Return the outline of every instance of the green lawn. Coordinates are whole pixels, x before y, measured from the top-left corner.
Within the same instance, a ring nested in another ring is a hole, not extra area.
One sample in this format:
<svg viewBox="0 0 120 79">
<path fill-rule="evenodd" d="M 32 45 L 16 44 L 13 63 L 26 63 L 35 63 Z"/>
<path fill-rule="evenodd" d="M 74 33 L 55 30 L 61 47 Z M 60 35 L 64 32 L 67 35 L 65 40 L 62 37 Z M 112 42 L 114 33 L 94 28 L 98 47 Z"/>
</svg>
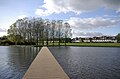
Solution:
<svg viewBox="0 0 120 79">
<path fill-rule="evenodd" d="M 83 47 L 81 46 L 86 47 L 120 47 L 120 43 L 66 43 L 67 46 L 80 46 Z M 62 46 L 66 45 L 64 43 L 60 43 L 61 47 Z M 58 43 L 54 43 L 55 46 L 58 46 Z M 52 46 L 52 43 L 49 43 L 49 46 Z"/>
</svg>

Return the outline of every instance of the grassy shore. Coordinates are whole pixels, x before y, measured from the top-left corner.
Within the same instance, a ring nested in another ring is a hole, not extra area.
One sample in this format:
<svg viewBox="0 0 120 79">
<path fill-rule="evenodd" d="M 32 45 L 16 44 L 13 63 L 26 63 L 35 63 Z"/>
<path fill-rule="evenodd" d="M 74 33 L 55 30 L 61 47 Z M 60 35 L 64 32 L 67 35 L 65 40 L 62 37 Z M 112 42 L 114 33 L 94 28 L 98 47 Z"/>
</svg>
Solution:
<svg viewBox="0 0 120 79">
<path fill-rule="evenodd" d="M 66 46 L 73 46 L 86 47 L 120 47 L 120 43 L 66 43 Z M 44 45 L 11 45 L 14 46 L 31 46 L 38 47 L 42 47 Z M 65 46 L 65 43 L 60 43 L 60 46 Z M 59 44 L 58 43 L 54 43 L 54 46 L 59 46 Z M 48 47 L 49 46 L 53 46 L 53 43 L 49 43 Z"/>
<path fill-rule="evenodd" d="M 66 46 L 75 46 L 88 47 L 120 47 L 120 43 L 66 43 Z M 60 43 L 61 46 L 65 46 L 65 43 Z M 55 43 L 54 46 L 58 46 L 58 43 Z M 50 43 L 49 46 L 52 46 L 52 43 Z"/>
</svg>

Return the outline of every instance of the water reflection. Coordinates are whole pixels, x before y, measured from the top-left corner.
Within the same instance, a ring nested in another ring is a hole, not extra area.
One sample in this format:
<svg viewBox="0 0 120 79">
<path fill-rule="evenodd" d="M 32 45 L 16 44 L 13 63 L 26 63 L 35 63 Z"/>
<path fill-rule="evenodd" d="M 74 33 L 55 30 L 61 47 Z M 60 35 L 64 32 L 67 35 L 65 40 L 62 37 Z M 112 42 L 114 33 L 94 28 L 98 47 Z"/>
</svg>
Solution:
<svg viewBox="0 0 120 79">
<path fill-rule="evenodd" d="M 0 50 L 1 48 L 0 53 L 0 79 L 21 79 L 24 74 L 33 60 L 39 51 L 41 49 L 37 47 L 35 48 L 36 47 L 24 46 L 0 46 Z"/>
</svg>

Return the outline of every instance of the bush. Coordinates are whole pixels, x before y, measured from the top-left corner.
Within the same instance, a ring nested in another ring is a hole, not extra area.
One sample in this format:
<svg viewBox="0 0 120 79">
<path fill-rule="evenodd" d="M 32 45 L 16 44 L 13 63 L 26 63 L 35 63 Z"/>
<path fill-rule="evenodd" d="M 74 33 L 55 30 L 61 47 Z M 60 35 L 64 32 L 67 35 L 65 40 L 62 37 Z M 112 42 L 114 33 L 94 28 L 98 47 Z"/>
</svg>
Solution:
<svg viewBox="0 0 120 79">
<path fill-rule="evenodd" d="M 0 44 L 3 45 L 14 45 L 15 43 L 8 40 L 2 40 Z"/>
</svg>

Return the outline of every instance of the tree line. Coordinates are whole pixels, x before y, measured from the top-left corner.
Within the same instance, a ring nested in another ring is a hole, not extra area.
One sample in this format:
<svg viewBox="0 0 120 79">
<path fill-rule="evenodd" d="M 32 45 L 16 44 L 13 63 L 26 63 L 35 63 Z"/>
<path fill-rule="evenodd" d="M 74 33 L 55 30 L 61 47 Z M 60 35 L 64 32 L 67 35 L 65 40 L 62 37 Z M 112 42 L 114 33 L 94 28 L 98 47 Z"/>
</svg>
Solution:
<svg viewBox="0 0 120 79">
<path fill-rule="evenodd" d="M 58 43 L 56 44 L 60 45 L 60 43 L 65 43 L 66 46 L 66 43 L 71 41 L 71 39 L 70 39 L 72 35 L 71 30 L 72 30 L 69 24 L 70 23 L 64 22 L 62 21 L 64 20 L 54 20 L 50 21 L 49 19 L 35 18 L 30 18 L 26 17 L 22 19 L 19 19 L 14 23 L 11 25 L 7 32 L 8 32 L 8 38 L 10 41 L 15 43 L 16 44 L 25 44 L 34 45 L 32 44 L 37 45 L 47 45 L 52 44 L 54 47 L 54 44 Z"/>
</svg>

